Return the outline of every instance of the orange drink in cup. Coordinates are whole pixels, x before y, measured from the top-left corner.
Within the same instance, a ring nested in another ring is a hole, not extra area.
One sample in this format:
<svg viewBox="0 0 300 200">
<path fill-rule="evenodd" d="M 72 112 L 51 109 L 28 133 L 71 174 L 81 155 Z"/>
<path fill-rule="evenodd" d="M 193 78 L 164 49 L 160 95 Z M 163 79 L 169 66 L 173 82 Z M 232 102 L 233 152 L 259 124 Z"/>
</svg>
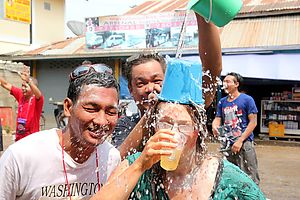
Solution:
<svg viewBox="0 0 300 200">
<path fill-rule="evenodd" d="M 181 156 L 182 151 L 186 141 L 186 136 L 183 134 L 179 132 L 175 132 L 177 133 L 173 136 L 178 140 L 178 146 L 175 148 L 170 156 L 161 156 L 160 165 L 162 168 L 168 171 L 171 171 L 176 170 L 177 167 Z"/>
</svg>

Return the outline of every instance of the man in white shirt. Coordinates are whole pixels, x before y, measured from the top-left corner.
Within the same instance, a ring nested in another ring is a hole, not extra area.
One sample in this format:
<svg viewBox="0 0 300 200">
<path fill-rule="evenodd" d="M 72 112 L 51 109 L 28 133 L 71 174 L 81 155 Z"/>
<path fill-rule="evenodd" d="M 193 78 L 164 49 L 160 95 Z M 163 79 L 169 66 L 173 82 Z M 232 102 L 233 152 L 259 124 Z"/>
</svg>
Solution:
<svg viewBox="0 0 300 200">
<path fill-rule="evenodd" d="M 108 177 L 113 170 L 120 162 L 120 154 L 111 144 L 105 141 L 106 137 L 111 134 L 116 124 L 118 116 L 119 86 L 112 73 L 110 68 L 102 64 L 88 64 L 77 67 L 70 75 L 70 82 L 67 97 L 64 101 L 64 113 L 68 118 L 68 126 L 64 129 L 52 129 L 40 132 L 29 136 L 17 142 L 9 147 L 2 156 L 0 160 L 0 199 L 27 199 L 87 199 L 97 192 L 106 181 Z"/>
</svg>

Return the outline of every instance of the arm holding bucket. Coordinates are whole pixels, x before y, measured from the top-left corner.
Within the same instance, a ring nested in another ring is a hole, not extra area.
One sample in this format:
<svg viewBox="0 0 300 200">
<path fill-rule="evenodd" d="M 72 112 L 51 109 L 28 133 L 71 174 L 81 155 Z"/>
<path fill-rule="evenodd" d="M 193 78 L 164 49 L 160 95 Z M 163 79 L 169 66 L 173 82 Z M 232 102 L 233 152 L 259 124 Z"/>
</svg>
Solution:
<svg viewBox="0 0 300 200">
<path fill-rule="evenodd" d="M 222 70 L 222 58 L 221 45 L 218 28 L 212 23 L 207 23 L 204 18 L 199 15 L 200 14 L 195 13 L 197 21 L 198 26 L 199 40 L 199 52 L 204 74 L 209 71 L 208 75 L 203 76 L 203 96 L 205 100 L 205 105 L 206 109 L 211 103 L 213 101 L 217 86 L 217 78 L 219 77 Z"/>
</svg>

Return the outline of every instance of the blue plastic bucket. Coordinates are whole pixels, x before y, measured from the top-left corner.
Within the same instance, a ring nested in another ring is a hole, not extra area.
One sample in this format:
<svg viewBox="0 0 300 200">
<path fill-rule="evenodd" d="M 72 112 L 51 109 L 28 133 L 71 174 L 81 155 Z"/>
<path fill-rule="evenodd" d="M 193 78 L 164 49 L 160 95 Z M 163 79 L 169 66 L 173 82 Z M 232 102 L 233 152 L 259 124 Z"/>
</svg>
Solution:
<svg viewBox="0 0 300 200">
<path fill-rule="evenodd" d="M 203 105 L 204 101 L 202 97 L 202 65 L 198 62 L 179 59 L 174 58 L 170 58 L 167 62 L 167 66 L 165 76 L 163 83 L 162 89 L 159 95 L 158 94 L 158 99 L 163 100 L 161 101 L 175 102 L 183 104 L 192 104 L 192 102 Z"/>
</svg>

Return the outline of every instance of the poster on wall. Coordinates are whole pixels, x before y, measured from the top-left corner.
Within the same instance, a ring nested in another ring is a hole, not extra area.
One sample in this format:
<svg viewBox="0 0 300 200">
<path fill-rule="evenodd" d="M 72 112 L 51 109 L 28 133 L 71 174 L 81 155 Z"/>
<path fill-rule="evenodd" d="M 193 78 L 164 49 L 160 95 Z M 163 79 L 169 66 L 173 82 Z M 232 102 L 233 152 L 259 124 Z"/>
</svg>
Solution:
<svg viewBox="0 0 300 200">
<path fill-rule="evenodd" d="M 22 22 L 30 24 L 31 22 L 31 0 L 5 0 L 4 3 L 4 19 L 7 19 Z"/>
<path fill-rule="evenodd" d="M 185 11 L 178 11 L 176 12 L 160 13 L 137 15 L 109 16 L 90 18 L 85 18 L 86 28 L 85 32 L 86 34 L 86 49 L 119 49 L 142 48 L 169 48 L 176 47 L 178 43 L 182 24 L 185 16 Z M 193 13 L 190 13 L 187 18 L 187 25 L 184 40 L 184 45 L 187 47 L 196 47 L 198 43 L 198 34 L 196 20 Z"/>
</svg>

